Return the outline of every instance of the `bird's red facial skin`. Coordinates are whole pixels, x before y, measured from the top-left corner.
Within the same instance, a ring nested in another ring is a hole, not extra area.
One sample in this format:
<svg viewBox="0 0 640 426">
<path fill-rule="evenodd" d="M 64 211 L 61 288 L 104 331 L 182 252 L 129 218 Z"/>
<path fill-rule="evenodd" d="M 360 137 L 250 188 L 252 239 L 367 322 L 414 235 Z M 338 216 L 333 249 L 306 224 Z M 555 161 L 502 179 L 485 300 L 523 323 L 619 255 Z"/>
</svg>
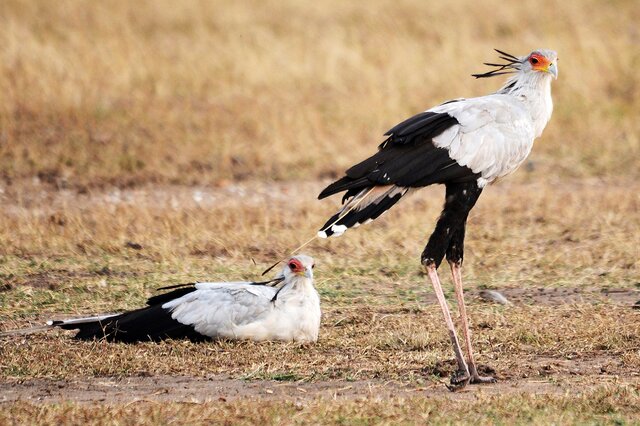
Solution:
<svg viewBox="0 0 640 426">
<path fill-rule="evenodd" d="M 297 273 L 302 273 L 306 270 L 305 269 L 300 261 L 296 259 L 291 259 L 288 263 L 288 265 L 292 272 Z"/>
<path fill-rule="evenodd" d="M 546 57 L 535 53 L 530 56 L 528 60 L 532 67 L 532 69 L 537 70 L 545 71 L 549 68 L 550 62 Z"/>
</svg>

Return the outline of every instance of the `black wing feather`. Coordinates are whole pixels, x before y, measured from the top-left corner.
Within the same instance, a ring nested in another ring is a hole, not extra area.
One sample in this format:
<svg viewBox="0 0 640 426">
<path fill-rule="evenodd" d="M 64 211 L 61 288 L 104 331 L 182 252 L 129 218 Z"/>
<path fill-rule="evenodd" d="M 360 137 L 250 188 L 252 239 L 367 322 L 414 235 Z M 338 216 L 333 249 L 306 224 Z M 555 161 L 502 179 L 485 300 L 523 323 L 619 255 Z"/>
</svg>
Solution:
<svg viewBox="0 0 640 426">
<path fill-rule="evenodd" d="M 454 124 L 458 124 L 456 119 L 445 113 L 437 113 L 427 111 L 415 115 L 395 126 L 385 133 L 385 136 L 390 136 L 390 142 L 397 144 L 405 144 L 413 142 L 421 142 L 424 137 L 430 135 L 432 137 L 436 136 L 449 127 Z M 386 140 L 383 144 L 387 143 Z"/>
<path fill-rule="evenodd" d="M 452 126 L 459 124 L 455 118 L 445 113 L 424 112 L 416 115 L 391 128 L 386 134 L 389 138 L 381 144 L 377 153 L 348 169 L 344 177 L 333 183 L 323 190 L 317 198 L 321 199 L 346 190 L 345 199 L 356 194 L 364 188 L 379 185 L 395 185 L 405 187 L 421 187 L 436 183 L 473 181 L 479 177 L 467 167 L 460 165 L 450 157 L 447 149 L 435 147 L 432 142 L 433 138 Z"/>
<path fill-rule="evenodd" d="M 196 290 L 195 283 L 190 283 L 188 284 L 183 284 L 165 287 L 159 289 L 157 290 L 170 289 L 173 291 L 153 296 L 147 299 L 147 306 L 161 305 L 165 303 L 183 296 Z"/>
</svg>

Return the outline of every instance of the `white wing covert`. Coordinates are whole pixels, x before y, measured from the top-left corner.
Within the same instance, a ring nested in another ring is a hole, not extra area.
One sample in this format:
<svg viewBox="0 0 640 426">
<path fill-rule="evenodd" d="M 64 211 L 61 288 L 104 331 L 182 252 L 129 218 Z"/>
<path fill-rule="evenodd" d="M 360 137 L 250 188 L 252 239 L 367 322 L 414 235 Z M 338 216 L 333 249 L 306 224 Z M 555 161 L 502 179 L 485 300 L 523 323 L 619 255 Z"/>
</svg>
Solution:
<svg viewBox="0 0 640 426">
<path fill-rule="evenodd" d="M 495 94 L 478 98 L 472 98 L 444 104 L 429 110 L 435 112 L 449 114 L 459 122 L 433 139 L 434 146 L 448 149 L 450 157 L 460 165 L 469 167 L 472 171 L 481 175 L 478 181 L 480 188 L 496 179 L 511 173 L 520 166 L 532 149 L 535 132 L 529 114 L 522 104 L 510 95 Z"/>
<path fill-rule="evenodd" d="M 272 287 L 251 285 L 247 283 L 196 283 L 197 290 L 175 300 L 164 304 L 163 308 L 170 310 L 172 318 L 186 325 L 192 325 L 196 331 L 211 336 L 210 330 L 218 330 L 223 333 L 232 331 L 234 327 L 258 321 L 264 318 L 273 308 L 271 301 L 278 289 Z"/>
</svg>

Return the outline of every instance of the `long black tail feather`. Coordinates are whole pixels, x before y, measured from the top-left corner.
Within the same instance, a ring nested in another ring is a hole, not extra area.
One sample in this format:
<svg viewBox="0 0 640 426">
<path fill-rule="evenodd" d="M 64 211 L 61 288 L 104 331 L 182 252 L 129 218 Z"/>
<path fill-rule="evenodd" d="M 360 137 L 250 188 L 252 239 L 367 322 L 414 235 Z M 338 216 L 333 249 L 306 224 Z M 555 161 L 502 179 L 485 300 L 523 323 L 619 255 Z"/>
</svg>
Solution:
<svg viewBox="0 0 640 426">
<path fill-rule="evenodd" d="M 51 321 L 50 325 L 70 330 L 79 330 L 74 338 L 82 340 L 105 339 L 112 342 L 121 342 L 130 343 L 148 341 L 158 341 L 166 339 L 188 339 L 192 341 L 201 341 L 209 338 L 195 331 L 193 326 L 183 324 L 173 319 L 169 310 L 162 308 L 163 304 L 197 290 L 194 283 L 171 286 L 164 288 L 170 292 L 150 297 L 147 301 L 147 307 L 119 314 L 62 321 Z"/>
<path fill-rule="evenodd" d="M 367 223 L 377 218 L 394 205 L 407 193 L 409 189 L 392 185 L 381 186 L 365 188 L 358 194 L 353 197 L 342 209 L 328 220 L 321 228 L 319 232 L 319 236 L 325 238 L 333 235 L 338 236 L 350 228 L 359 226 L 361 224 Z"/>
<path fill-rule="evenodd" d="M 158 341 L 166 339 L 188 339 L 192 341 L 207 341 L 208 337 L 196 332 L 193 326 L 183 324 L 173 319 L 170 312 L 159 305 L 154 305 L 103 319 L 84 323 L 77 323 L 65 324 L 63 320 L 52 324 L 64 329 L 79 330 L 74 337 L 80 340 L 106 339 L 111 342 L 118 342 L 131 343 L 149 341 Z"/>
</svg>

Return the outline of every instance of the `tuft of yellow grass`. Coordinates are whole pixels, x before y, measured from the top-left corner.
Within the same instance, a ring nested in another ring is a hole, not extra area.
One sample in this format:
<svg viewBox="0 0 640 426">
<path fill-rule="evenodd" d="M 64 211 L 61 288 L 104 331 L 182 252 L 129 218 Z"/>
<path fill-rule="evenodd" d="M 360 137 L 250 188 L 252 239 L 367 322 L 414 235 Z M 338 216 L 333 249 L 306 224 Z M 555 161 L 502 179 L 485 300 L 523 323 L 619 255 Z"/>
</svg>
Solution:
<svg viewBox="0 0 640 426">
<path fill-rule="evenodd" d="M 540 46 L 558 50 L 560 59 L 560 77 L 553 87 L 556 109 L 552 120 L 531 158 L 540 173 L 569 176 L 638 175 L 640 95 L 638 32 L 639 8 L 634 0 L 611 3 L 593 0 L 560 2 L 549 0 L 508 4 L 495 0 L 484 2 L 458 0 L 437 4 L 412 0 L 354 3 L 331 0 L 314 6 L 293 1 L 185 2 L 116 0 L 106 3 L 94 2 L 5 0 L 0 6 L 0 128 L 0 167 L 6 180 L 34 176 L 60 186 L 129 185 L 144 182 L 212 183 L 250 177 L 283 179 L 331 176 L 373 151 L 383 132 L 407 116 L 451 98 L 484 94 L 500 86 L 499 80 L 475 81 L 469 75 L 482 69 L 482 62 L 495 59 L 494 46 L 520 55 Z"/>
</svg>

